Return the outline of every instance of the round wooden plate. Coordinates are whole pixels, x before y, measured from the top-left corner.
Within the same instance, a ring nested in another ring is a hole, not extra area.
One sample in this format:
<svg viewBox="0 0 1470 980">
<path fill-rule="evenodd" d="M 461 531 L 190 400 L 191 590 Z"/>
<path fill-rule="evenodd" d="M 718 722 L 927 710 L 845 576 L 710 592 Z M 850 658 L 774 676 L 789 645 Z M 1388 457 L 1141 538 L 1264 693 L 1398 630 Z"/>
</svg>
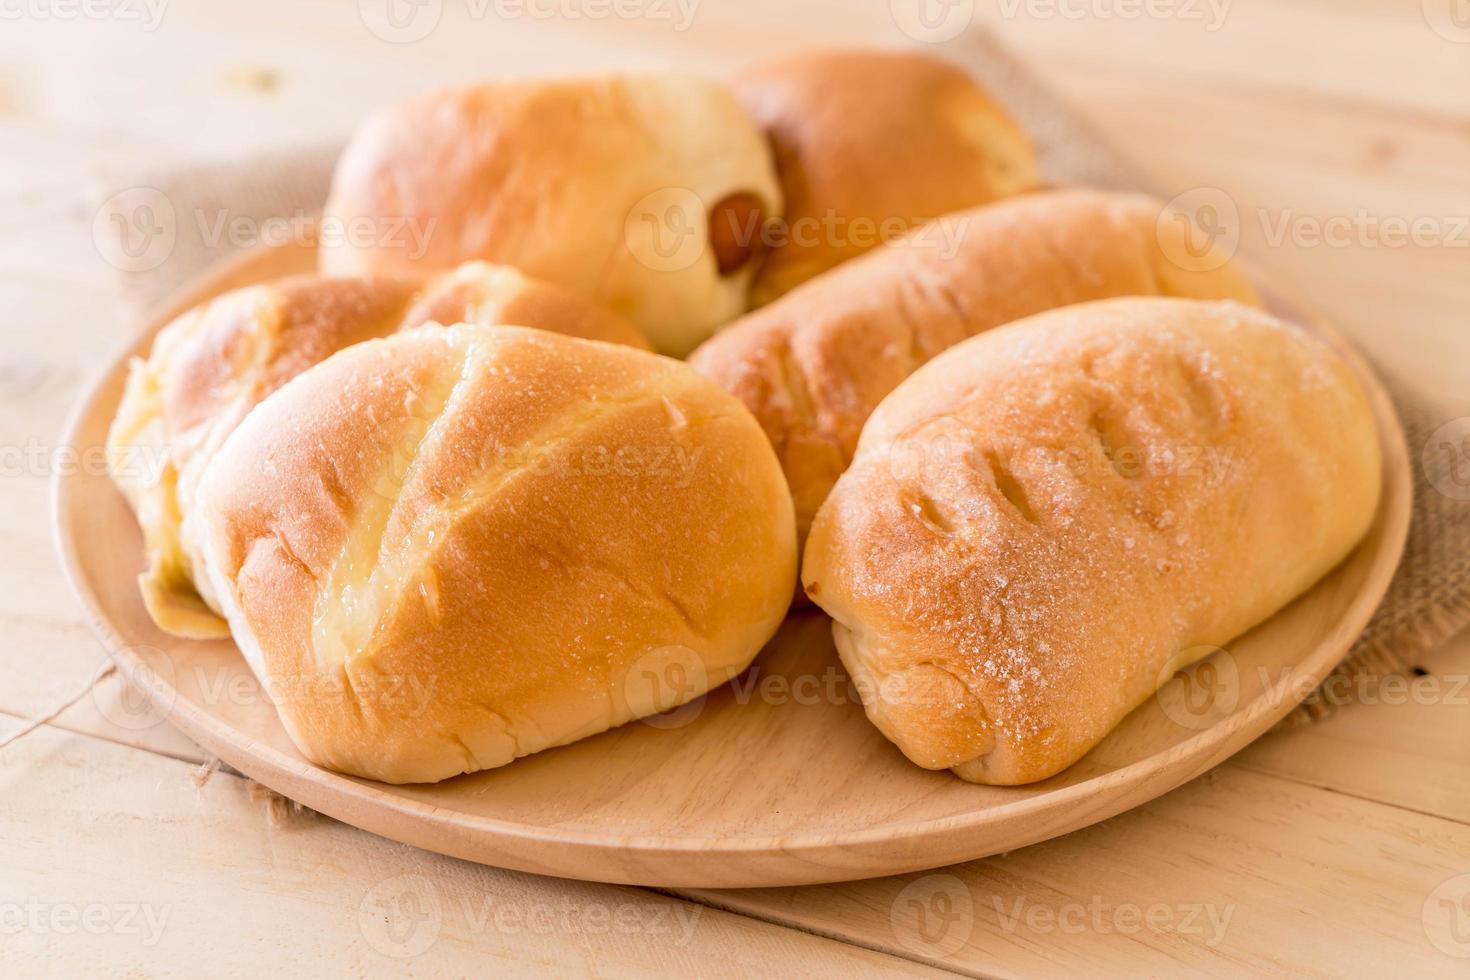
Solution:
<svg viewBox="0 0 1470 980">
<path fill-rule="evenodd" d="M 824 615 L 794 614 L 747 674 L 691 706 L 485 772 L 431 785 L 391 786 L 328 772 L 306 762 L 286 737 L 269 699 L 229 641 L 182 641 L 158 631 L 144 611 L 135 582 L 142 565 L 141 538 L 129 509 L 106 476 L 87 466 L 59 477 L 54 488 L 56 542 L 70 580 L 112 657 L 174 725 L 237 770 L 308 807 L 386 837 L 478 862 L 560 876 L 657 886 L 769 886 L 838 881 L 931 868 L 1002 852 L 1081 828 L 1152 799 L 1214 766 L 1264 732 L 1318 685 L 1358 636 L 1386 589 L 1403 548 L 1410 516 L 1411 480 L 1404 439 L 1384 390 L 1356 354 L 1322 326 L 1354 362 L 1372 399 L 1382 439 L 1384 495 L 1368 537 L 1334 572 L 1281 613 L 1170 682 L 1083 760 L 1049 781 L 1013 788 L 978 786 L 912 765 L 868 723 L 833 650 Z M 155 330 L 179 311 L 230 288 L 316 267 L 313 252 L 297 246 L 250 254 L 188 291 L 128 353 L 144 353 Z M 103 443 L 124 383 L 127 357 L 119 359 L 82 401 L 65 436 L 71 446 L 94 453 Z"/>
</svg>

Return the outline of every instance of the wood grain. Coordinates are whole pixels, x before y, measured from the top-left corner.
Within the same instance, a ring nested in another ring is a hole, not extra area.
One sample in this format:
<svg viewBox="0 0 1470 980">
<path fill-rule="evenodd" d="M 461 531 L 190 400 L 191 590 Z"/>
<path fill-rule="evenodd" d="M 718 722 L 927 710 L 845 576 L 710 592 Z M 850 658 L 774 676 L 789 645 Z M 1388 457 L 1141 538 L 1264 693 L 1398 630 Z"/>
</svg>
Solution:
<svg viewBox="0 0 1470 980">
<path fill-rule="evenodd" d="M 947 967 L 993 975 L 1036 977 L 1116 976 L 1457 976 L 1456 963 L 1432 943 L 1422 913 L 1431 893 L 1442 883 L 1470 871 L 1470 827 L 1278 780 L 1229 764 L 1148 806 L 1058 840 L 935 873 L 811 888 L 750 891 L 680 891 L 686 897 L 830 935 L 907 953 Z"/>
<path fill-rule="evenodd" d="M 633 889 L 545 879 L 468 864 L 385 841 L 321 817 L 305 815 L 272 825 L 244 780 L 219 772 L 198 788 L 188 766 L 88 738 L 42 732 L 0 753 L 0 820 L 9 830 L 0 840 L 7 977 L 57 975 L 56 950 L 65 949 L 66 974 L 211 976 L 316 975 L 315 964 L 335 963 L 337 975 L 467 976 L 549 974 L 561 976 L 640 977 L 668 973 L 691 976 L 725 973 L 722 964 L 759 974 L 841 978 L 869 974 L 921 977 L 940 973 L 920 964 L 666 896 Z M 83 914 L 94 915 L 94 928 L 82 928 Z M 45 828 L 45 833 L 13 832 L 16 828 Z"/>
<path fill-rule="evenodd" d="M 136 325 L 118 319 L 111 269 L 98 259 L 89 231 L 97 200 L 143 171 L 340 135 L 375 106 L 410 91 L 495 71 L 651 61 L 716 72 L 803 43 L 899 43 L 884 6 L 705 1 L 690 31 L 624 21 L 455 26 L 414 45 L 383 45 L 337 0 L 262 0 L 249 4 L 172 0 L 164 27 L 152 34 L 115 24 L 8 21 L 0 35 L 0 292 L 8 314 L 0 363 L 0 443 L 54 445 L 70 403 Z M 1470 170 L 1470 50 L 1430 33 L 1414 0 L 1235 0 L 1220 31 L 1167 19 L 1159 26 L 1087 15 L 1075 23 L 998 16 L 996 5 L 975 5 L 1006 40 L 1170 191 L 1216 185 L 1245 204 L 1321 214 L 1454 215 L 1470 211 L 1463 175 Z M 83 936 L 29 936 L 26 961 L 6 960 L 10 976 L 46 976 L 123 963 L 147 973 L 253 975 L 252 964 L 288 966 L 298 975 L 416 971 L 417 960 L 365 962 L 350 917 L 390 853 L 414 853 L 324 820 L 264 833 L 261 810 L 241 792 L 208 792 L 198 803 L 148 809 L 174 770 L 94 739 L 48 735 L 67 749 L 0 757 L 6 799 L 71 780 L 68 804 L 89 816 L 73 822 L 37 792 L 38 806 L 6 810 L 6 840 L 24 842 L 48 870 L 76 855 L 56 893 L 138 896 L 140 882 L 196 903 L 189 946 L 153 952 L 88 948 Z M 1274 964 L 1252 971 L 1241 960 L 1301 963 L 1308 975 L 1359 975 L 1351 902 L 1373 908 L 1377 927 L 1413 936 L 1421 911 L 1378 902 L 1377 876 L 1399 874 L 1400 850 L 1357 849 L 1348 875 L 1332 853 L 1311 868 L 1283 861 L 1281 831 L 1301 819 L 1343 853 L 1355 851 L 1358 824 L 1326 794 L 1276 808 L 1270 794 L 1235 792 L 1238 782 L 1190 784 L 1211 821 L 1208 835 L 1155 815 L 1174 795 L 1092 830 L 971 867 L 996 866 L 1013 893 L 1046 903 L 1060 880 L 1085 897 L 1101 886 L 1120 898 L 1166 890 L 1186 874 L 1202 893 L 1227 894 L 1245 885 L 1295 896 L 1298 875 L 1310 876 L 1284 932 L 1231 929 L 1232 954 L 1193 972 L 1282 975 Z M 1470 406 L 1470 284 L 1464 248 L 1388 249 L 1354 243 L 1342 248 L 1283 246 L 1268 257 L 1296 291 L 1424 388 Z M 1223 768 L 1259 767 L 1261 784 L 1295 779 L 1425 812 L 1458 813 L 1442 793 L 1470 785 L 1470 761 L 1455 751 L 1466 709 L 1376 704 L 1348 707 L 1327 727 L 1268 735 Z M 0 479 L 1 708 L 26 717 L 44 713 L 87 680 L 106 658 L 67 592 L 51 548 L 46 513 L 49 472 L 25 472 Z M 1048 954 L 1082 959 L 1091 948 L 1132 974 L 1133 956 L 1154 955 L 1158 975 L 1186 969 L 1127 937 L 1052 934 L 1019 940 L 980 919 L 964 971 L 1004 977 Z M 547 961 L 533 945 L 508 949 L 466 937 L 455 972 L 533 973 Z M 188 743 L 169 726 L 119 731 L 84 700 L 60 724 L 112 732 L 147 750 Z M 752 917 L 795 922 L 847 887 L 797 889 L 789 899 L 760 904 L 746 891 L 741 908 Z M 722 949 L 685 966 L 696 975 L 736 974 L 743 959 L 783 973 L 814 969 L 805 959 L 768 967 L 756 934 L 747 949 Z M 827 907 L 851 918 L 841 934 L 860 945 L 896 944 L 884 917 L 856 915 L 846 904 Z M 230 86 L 227 74 L 255 66 L 278 71 L 281 82 L 267 93 Z M 1093 834 L 1126 819 L 1133 827 L 1097 865 Z M 1429 669 L 1466 672 L 1470 638 L 1460 637 Z M 1151 860 L 1175 833 L 1187 834 L 1187 865 Z M 1424 960 L 1424 976 L 1463 976 L 1465 959 Z M 584 945 L 586 973 L 608 954 L 592 941 Z M 276 850 L 289 850 L 295 872 L 275 872 Z M 1334 900 L 1315 913 L 1319 884 L 1331 886 Z M 1411 844 L 1423 830 L 1412 822 L 1398 826 Z M 124 798 L 126 815 L 100 816 Z M 454 874 L 425 856 L 434 876 Z M 558 882 L 527 883 L 528 896 Z M 1025 876 L 1013 869 L 1036 852 Z"/>
</svg>

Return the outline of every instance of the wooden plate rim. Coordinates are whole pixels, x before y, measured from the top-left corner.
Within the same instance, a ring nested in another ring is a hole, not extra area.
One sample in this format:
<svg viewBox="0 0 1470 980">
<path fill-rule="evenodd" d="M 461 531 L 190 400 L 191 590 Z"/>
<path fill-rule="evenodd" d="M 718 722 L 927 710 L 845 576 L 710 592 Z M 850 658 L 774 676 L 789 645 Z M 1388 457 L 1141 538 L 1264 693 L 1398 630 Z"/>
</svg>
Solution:
<svg viewBox="0 0 1470 980">
<path fill-rule="evenodd" d="M 456 850 L 365 818 L 359 807 L 399 815 L 421 831 L 456 836 L 486 834 L 510 844 L 553 845 L 574 849 L 552 869 L 533 856 L 520 865 L 526 870 L 572 876 L 580 854 L 612 850 L 649 853 L 695 859 L 713 854 L 783 857 L 811 861 L 813 875 L 772 875 L 772 884 L 835 881 L 858 876 L 821 863 L 823 854 L 901 840 L 922 842 L 1017 819 L 1155 780 L 1146 797 L 1131 801 L 1118 794 L 1116 809 L 1088 807 L 1077 821 L 1032 842 L 1075 830 L 1154 798 L 1199 775 L 1261 735 L 1300 701 L 1291 692 L 1311 690 L 1329 675 L 1371 617 L 1391 581 L 1406 542 L 1412 507 L 1410 464 L 1405 437 L 1386 391 L 1360 355 L 1335 329 L 1313 316 L 1294 316 L 1344 354 L 1369 392 L 1387 471 L 1373 542 L 1380 550 L 1357 596 L 1372 596 L 1372 603 L 1360 602 L 1314 650 L 1334 650 L 1334 657 L 1317 656 L 1312 670 L 1298 665 L 1256 696 L 1250 707 L 1160 752 L 1083 781 L 974 812 L 922 819 L 897 831 L 892 824 L 845 833 L 726 838 L 626 836 L 532 825 L 472 814 L 406 798 L 375 783 L 321 769 L 279 751 L 174 692 L 171 704 L 161 706 L 170 722 L 247 776 L 324 814 L 409 843 L 451 853 Z M 66 422 L 61 445 L 72 446 L 98 411 L 115 412 L 115 404 L 100 404 L 118 382 L 130 358 L 143 352 L 162 325 L 256 263 L 266 248 L 242 254 L 181 289 L 134 342 L 92 379 Z M 90 626 L 123 672 L 130 677 L 147 666 L 103 612 L 82 573 L 82 555 L 65 502 L 80 477 L 58 471 L 51 486 L 52 531 L 66 580 L 85 610 Z M 697 874 L 605 876 L 602 880 L 647 884 L 702 879 Z M 1273 301 L 1273 309 L 1300 310 L 1253 268 L 1249 274 Z M 922 870 L 923 860 L 889 859 L 887 873 Z M 157 689 L 143 691 L 158 704 Z"/>
</svg>

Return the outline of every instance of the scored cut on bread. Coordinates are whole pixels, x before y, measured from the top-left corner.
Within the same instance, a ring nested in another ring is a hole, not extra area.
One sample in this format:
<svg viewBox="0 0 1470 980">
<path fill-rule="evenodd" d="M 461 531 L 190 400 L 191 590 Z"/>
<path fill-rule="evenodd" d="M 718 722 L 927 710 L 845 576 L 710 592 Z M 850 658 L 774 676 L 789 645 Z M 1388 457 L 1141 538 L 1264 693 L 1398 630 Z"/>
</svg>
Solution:
<svg viewBox="0 0 1470 980">
<path fill-rule="evenodd" d="M 797 575 L 794 520 L 785 482 L 763 433 L 736 399 L 680 362 L 624 347 L 575 340 L 541 331 L 461 326 L 417 330 L 351 347 L 295 378 L 254 409 L 207 466 L 196 501 L 205 572 L 241 650 L 272 693 L 287 731 L 309 760 L 340 771 L 390 782 L 432 781 L 487 768 L 682 704 L 743 671 L 782 621 Z"/>
<path fill-rule="evenodd" d="M 159 332 L 146 358 L 135 359 L 107 441 L 109 471 L 134 510 L 144 534 L 147 565 L 138 582 L 153 621 L 175 636 L 224 637 L 228 630 L 197 571 L 198 549 L 186 520 L 203 466 L 254 406 L 290 379 L 344 347 L 431 322 L 522 325 L 582 338 L 648 349 L 648 343 L 627 321 L 559 287 L 535 280 L 511 268 L 476 262 L 437 276 L 413 275 L 333 279 L 299 276 L 228 292 L 178 318 Z"/>
<path fill-rule="evenodd" d="M 1237 303 L 1146 298 L 1103 301 L 1051 311 L 982 334 L 939 355 L 890 394 L 868 420 L 853 462 L 818 513 L 804 552 L 803 579 L 806 594 L 833 617 L 835 643 L 874 724 L 918 766 L 952 769 L 968 781 L 1010 785 L 1045 779 L 1075 762 L 1180 669 L 1263 621 L 1319 580 L 1349 553 L 1371 525 L 1380 490 L 1380 449 L 1370 405 L 1350 366 L 1336 352 L 1299 328 Z"/>
<path fill-rule="evenodd" d="M 882 399 L 922 364 L 958 342 L 1009 321 L 1060 306 L 1110 297 L 1159 295 L 1258 302 L 1255 291 L 1218 245 L 1166 212 L 1162 204 L 1144 195 L 1074 189 L 1036 193 L 938 218 L 909 237 L 844 264 L 732 324 L 697 350 L 690 363 L 734 393 L 756 416 L 777 450 L 796 502 L 799 533 L 804 536 L 817 509 L 848 464 L 865 422 Z"/>
</svg>

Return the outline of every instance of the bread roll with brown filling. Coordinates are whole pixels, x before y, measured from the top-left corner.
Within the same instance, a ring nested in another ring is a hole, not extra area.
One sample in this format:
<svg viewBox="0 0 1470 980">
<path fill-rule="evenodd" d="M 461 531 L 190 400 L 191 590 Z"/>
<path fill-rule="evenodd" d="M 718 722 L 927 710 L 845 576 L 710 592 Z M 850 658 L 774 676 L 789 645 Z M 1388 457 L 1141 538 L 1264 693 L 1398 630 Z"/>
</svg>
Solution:
<svg viewBox="0 0 1470 980">
<path fill-rule="evenodd" d="M 1237 303 L 1124 298 L 1051 311 L 968 340 L 936 358 L 889 395 L 867 423 L 854 461 L 820 511 L 806 546 L 803 579 L 807 595 L 833 616 L 835 641 L 873 722 L 916 764 L 984 783 L 1013 785 L 1047 778 L 1075 762 L 1182 667 L 1269 617 L 1335 567 L 1364 535 L 1375 513 L 1380 487 L 1379 443 L 1368 400 L 1347 362 L 1302 330 Z"/>
<path fill-rule="evenodd" d="M 780 214 L 782 201 L 767 142 L 730 93 L 710 80 L 676 75 L 631 75 L 562 80 L 507 81 L 443 90 L 404 102 L 364 123 L 344 151 L 333 179 L 324 221 L 350 230 L 322 249 L 322 269 L 329 274 L 379 274 L 445 268 L 473 258 L 504 262 L 570 289 L 626 317 L 665 353 L 683 357 L 722 324 L 745 312 L 762 219 Z"/>
<path fill-rule="evenodd" d="M 536 281 L 508 267 L 473 262 L 444 275 L 338 279 L 303 276 L 234 291 L 183 315 L 160 331 L 147 358 L 135 361 L 107 443 L 112 476 L 133 507 L 144 533 L 148 565 L 139 582 L 149 614 L 165 631 L 184 636 L 224 636 L 227 631 L 196 574 L 197 547 L 182 530 L 198 481 L 209 458 L 253 407 L 295 375 L 349 345 L 431 322 L 509 323 L 647 349 L 647 343 L 627 321 L 560 288 Z"/>
<path fill-rule="evenodd" d="M 459 326 L 414 331 L 349 348 L 296 378 L 253 410 L 210 463 L 196 498 L 205 569 L 239 647 L 274 695 L 284 726 L 309 760 L 343 772 L 393 782 L 431 781 L 491 767 L 683 703 L 741 672 L 781 623 L 795 582 L 794 520 L 785 481 L 761 430 L 737 400 L 677 361 L 623 347 L 580 341 L 532 330 Z"/>
<path fill-rule="evenodd" d="M 1257 301 L 1254 290 L 1213 244 L 1163 212 L 1163 205 L 1145 195 L 1068 190 L 1033 194 L 937 219 L 906 240 L 879 248 L 811 282 L 778 301 L 743 318 L 695 351 L 690 363 L 736 395 L 754 413 L 776 448 L 794 495 L 801 535 L 849 461 L 864 424 L 880 401 L 919 366 L 959 341 L 1020 317 L 1069 304 L 1125 295 L 1156 295 Z"/>
<path fill-rule="evenodd" d="M 773 246 L 757 274 L 751 298 L 761 306 L 829 269 L 938 216 L 990 202 L 1038 187 L 1041 181 L 1032 145 L 1017 123 L 966 72 L 943 60 L 916 52 L 893 50 L 821 50 L 796 53 L 758 66 L 735 79 L 735 94 L 771 140 L 785 199 L 785 214 L 767 236 Z"/>
</svg>

